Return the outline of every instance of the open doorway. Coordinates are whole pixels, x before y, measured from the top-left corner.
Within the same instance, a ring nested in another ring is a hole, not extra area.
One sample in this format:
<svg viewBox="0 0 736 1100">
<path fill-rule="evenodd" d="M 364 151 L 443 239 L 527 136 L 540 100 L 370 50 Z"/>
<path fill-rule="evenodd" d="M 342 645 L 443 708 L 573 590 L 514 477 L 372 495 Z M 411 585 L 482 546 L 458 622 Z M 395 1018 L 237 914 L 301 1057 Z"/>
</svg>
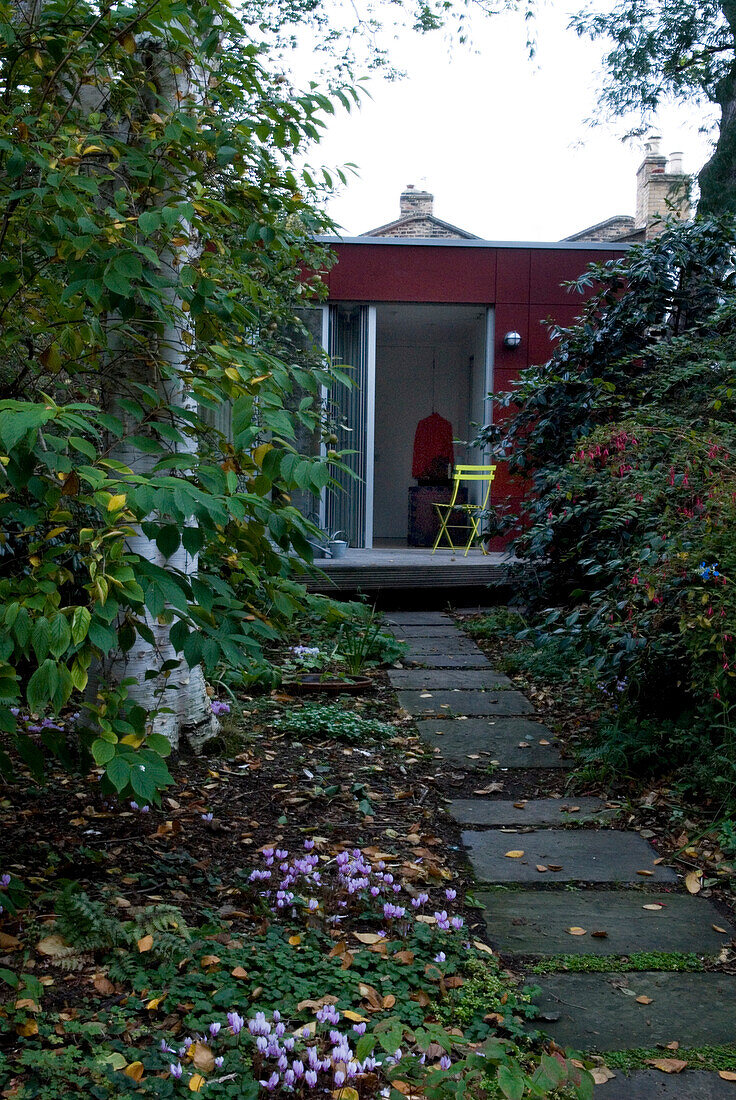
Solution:
<svg viewBox="0 0 736 1100">
<path fill-rule="evenodd" d="M 454 444 L 454 462 L 482 462 L 482 456 L 467 444 L 475 435 L 474 426 L 483 422 L 486 395 L 491 386 L 491 365 L 486 349 L 492 347 L 489 335 L 493 312 L 483 305 L 399 304 L 376 305 L 375 451 L 374 456 L 373 531 L 375 547 L 399 547 L 409 545 L 427 545 L 428 534 L 417 529 L 418 482 L 413 473 L 415 435 L 419 422 L 435 413 L 451 425 L 451 437 L 464 442 Z"/>
</svg>

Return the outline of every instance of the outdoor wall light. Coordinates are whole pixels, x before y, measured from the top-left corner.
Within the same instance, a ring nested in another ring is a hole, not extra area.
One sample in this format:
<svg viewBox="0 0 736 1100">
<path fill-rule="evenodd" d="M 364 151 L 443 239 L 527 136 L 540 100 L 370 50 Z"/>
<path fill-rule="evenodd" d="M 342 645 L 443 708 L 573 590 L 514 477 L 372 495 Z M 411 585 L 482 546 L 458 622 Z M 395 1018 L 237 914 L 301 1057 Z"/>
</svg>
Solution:
<svg viewBox="0 0 736 1100">
<path fill-rule="evenodd" d="M 522 338 L 519 332 L 515 331 L 508 331 L 503 338 L 503 345 L 507 348 L 514 349 L 518 347 L 521 343 Z"/>
</svg>

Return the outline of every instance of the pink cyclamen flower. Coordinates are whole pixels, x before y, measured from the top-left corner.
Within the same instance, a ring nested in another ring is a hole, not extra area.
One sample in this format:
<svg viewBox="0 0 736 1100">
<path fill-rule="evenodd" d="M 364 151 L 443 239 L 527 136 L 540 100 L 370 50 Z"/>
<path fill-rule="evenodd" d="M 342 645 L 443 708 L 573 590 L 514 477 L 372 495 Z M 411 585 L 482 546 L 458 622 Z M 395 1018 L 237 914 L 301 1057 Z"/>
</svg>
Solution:
<svg viewBox="0 0 736 1100">
<path fill-rule="evenodd" d="M 169 1067 L 170 1072 L 172 1077 L 176 1079 L 181 1079 L 183 1072 L 183 1068 L 181 1063 L 171 1063 Z"/>
</svg>

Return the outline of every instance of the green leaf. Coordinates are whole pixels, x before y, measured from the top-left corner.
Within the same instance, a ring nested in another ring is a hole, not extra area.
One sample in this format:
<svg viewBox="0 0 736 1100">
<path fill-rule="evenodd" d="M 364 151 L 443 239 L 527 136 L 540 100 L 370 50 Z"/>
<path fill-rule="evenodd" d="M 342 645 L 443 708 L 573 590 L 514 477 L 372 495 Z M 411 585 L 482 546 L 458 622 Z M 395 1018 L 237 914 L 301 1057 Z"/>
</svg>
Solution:
<svg viewBox="0 0 736 1100">
<path fill-rule="evenodd" d="M 75 645 L 80 645 L 87 636 L 89 630 L 91 619 L 91 615 L 89 611 L 86 607 L 80 606 L 75 608 L 72 619 L 72 628 L 71 626 L 72 639 Z"/>
<path fill-rule="evenodd" d="M 37 711 L 41 710 L 50 703 L 59 682 L 59 676 L 56 664 L 52 659 L 46 659 L 43 663 L 32 675 L 27 685 L 26 696 L 31 711 Z"/>
<path fill-rule="evenodd" d="M 33 649 L 37 659 L 40 663 L 47 656 L 50 646 L 51 630 L 49 622 L 46 618 L 42 617 L 37 619 L 33 627 L 31 640 Z"/>
<path fill-rule="evenodd" d="M 179 528 L 174 525 L 166 525 L 160 529 L 156 537 L 156 546 L 164 557 L 169 558 L 179 549 L 181 540 Z"/>
<path fill-rule="evenodd" d="M 138 216 L 138 225 L 141 231 L 145 236 L 149 236 L 157 230 L 161 226 L 162 220 L 161 214 L 157 211 L 146 211 Z"/>
<path fill-rule="evenodd" d="M 50 647 L 52 655 L 57 658 L 61 657 L 67 650 L 71 641 L 71 631 L 66 618 L 63 614 L 57 614 L 51 622 L 50 631 Z"/>
<path fill-rule="evenodd" d="M 499 1088 L 507 1100 L 522 1100 L 525 1089 L 524 1077 L 515 1065 L 513 1069 L 505 1065 L 499 1067 L 497 1080 Z"/>
<path fill-rule="evenodd" d="M 148 736 L 146 743 L 147 747 L 160 756 L 165 757 L 169 756 L 172 750 L 172 746 L 169 740 L 162 734 L 153 733 Z"/>
<path fill-rule="evenodd" d="M 110 762 L 115 755 L 116 751 L 115 745 L 105 740 L 99 738 L 92 742 L 91 750 L 94 758 L 97 765 L 102 766 Z"/>
<path fill-rule="evenodd" d="M 130 782 L 131 774 L 131 768 L 129 763 L 119 755 L 115 755 L 109 762 L 106 767 L 106 774 L 108 778 L 117 791 L 121 793 Z"/>
</svg>

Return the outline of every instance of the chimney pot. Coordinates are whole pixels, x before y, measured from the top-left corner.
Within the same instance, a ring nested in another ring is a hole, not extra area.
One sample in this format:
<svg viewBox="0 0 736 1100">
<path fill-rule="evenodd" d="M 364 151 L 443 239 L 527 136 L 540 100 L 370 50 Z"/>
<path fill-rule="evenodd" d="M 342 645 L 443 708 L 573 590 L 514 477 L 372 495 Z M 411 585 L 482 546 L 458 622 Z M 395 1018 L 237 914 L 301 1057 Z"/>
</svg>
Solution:
<svg viewBox="0 0 736 1100">
<path fill-rule="evenodd" d="M 683 154 L 681 151 L 677 151 L 670 154 L 668 166 L 668 172 L 671 174 L 675 174 L 679 175 L 684 174 L 683 165 Z"/>
</svg>

